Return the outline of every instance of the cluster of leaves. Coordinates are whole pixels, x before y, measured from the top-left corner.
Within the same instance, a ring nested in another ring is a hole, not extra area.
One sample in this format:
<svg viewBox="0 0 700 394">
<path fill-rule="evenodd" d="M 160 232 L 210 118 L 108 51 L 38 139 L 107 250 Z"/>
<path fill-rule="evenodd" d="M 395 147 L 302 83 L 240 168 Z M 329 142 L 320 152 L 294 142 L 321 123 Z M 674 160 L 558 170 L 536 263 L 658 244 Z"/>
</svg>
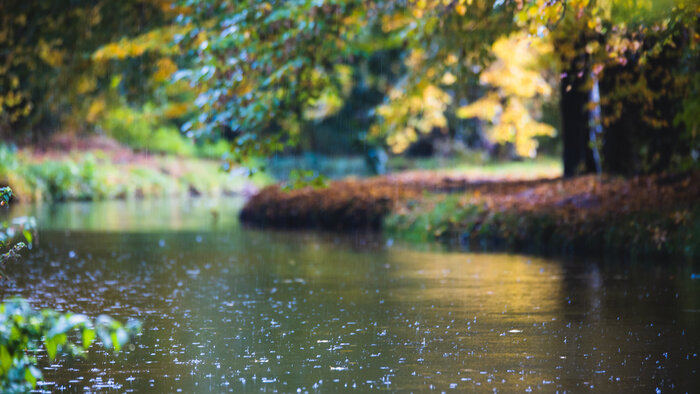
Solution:
<svg viewBox="0 0 700 394">
<path fill-rule="evenodd" d="M 0 188 L 0 206 L 4 206 L 8 205 L 12 197 L 12 191 L 10 187 L 4 187 Z"/>
<path fill-rule="evenodd" d="M 143 28 L 155 30 L 169 21 L 170 2 L 162 0 L 99 1 L 85 0 L 60 0 L 48 2 L 29 2 L 17 0 L 7 0 L 0 4 L 0 74 L 0 129 L 22 130 L 34 134 L 54 128 L 59 120 L 64 128 L 84 129 L 86 120 L 93 122 L 113 92 L 134 101 L 153 92 L 156 82 L 142 78 L 156 68 L 158 57 L 147 52 L 145 45 L 138 60 L 130 62 L 110 62 L 90 55 L 106 43 L 117 41 L 125 35 L 133 35 Z"/>
<path fill-rule="evenodd" d="M 140 329 L 140 324 L 134 320 L 124 325 L 108 316 L 102 315 L 93 321 L 85 315 L 69 313 L 62 313 L 48 309 L 38 311 L 32 308 L 27 301 L 20 299 L 13 299 L 0 305 L 0 390 L 7 393 L 14 392 L 25 392 L 36 388 L 36 383 L 42 379 L 41 371 L 36 367 L 36 355 L 42 348 L 46 350 L 50 360 L 63 353 L 73 356 L 83 356 L 97 337 L 106 349 L 119 352 Z M 72 338 L 77 335 L 78 341 Z"/>
<path fill-rule="evenodd" d="M 6 252 L 0 255 L 0 279 L 8 278 L 5 271 L 5 267 L 8 262 L 14 262 L 20 259 L 21 255 L 19 253 L 27 247 L 23 242 L 19 242 L 13 246 Z"/>
<path fill-rule="evenodd" d="M 538 64 L 541 57 L 551 52 L 551 46 L 540 38 L 528 36 L 520 32 L 497 40 L 491 48 L 495 59 L 481 74 L 479 82 L 492 88 L 486 95 L 474 102 L 457 110 L 457 116 L 464 118 L 478 118 L 490 124 L 489 139 L 497 144 L 513 143 L 517 154 L 523 157 L 534 157 L 537 152 L 537 142 L 534 137 L 545 136 L 554 136 L 555 130 L 553 126 L 536 121 L 533 116 L 541 105 L 541 100 L 549 98 L 552 92 L 551 84 L 541 70 L 545 68 Z"/>
<path fill-rule="evenodd" d="M 361 25 L 358 21 L 364 10 L 361 2 L 340 0 L 323 2 L 301 1 L 290 2 L 284 1 L 261 2 L 255 1 L 183 1 L 188 12 L 182 14 L 181 23 L 186 26 L 198 26 L 179 39 L 178 44 L 192 53 L 192 68 L 179 71 L 175 76 L 175 80 L 188 80 L 192 86 L 203 87 L 195 101 L 197 116 L 182 127 L 184 131 L 207 135 L 224 132 L 233 133 L 237 138 L 232 150 L 235 159 L 241 159 L 252 156 L 268 156 L 296 143 L 305 122 L 334 113 L 339 107 L 343 95 L 347 94 L 348 68 L 344 66 L 359 51 L 351 45 L 361 33 Z"/>
<path fill-rule="evenodd" d="M 32 217 L 16 217 L 10 222 L 4 222 L 0 223 L 0 249 L 6 249 L 9 244 L 16 241 L 21 237 L 31 246 L 36 234 L 36 220 Z M 7 278 L 5 267 L 7 263 L 16 261 L 21 257 L 20 252 L 28 247 L 23 241 L 19 241 L 11 247 L 5 252 L 0 255 L 0 280 Z M 13 195 L 11 187 L 2 187 L 0 190 L 0 207 L 8 205 Z"/>
<path fill-rule="evenodd" d="M 368 84 L 383 98 L 354 115 L 371 123 L 364 140 L 386 142 L 394 152 L 402 152 L 422 134 L 438 131 L 454 133 L 467 129 L 481 135 L 480 123 L 463 119 L 478 118 L 488 126 L 484 137 L 492 142 L 513 144 L 519 156 L 533 156 L 537 147 L 535 137 L 554 134 L 553 126 L 542 123 L 539 104 L 550 98 L 553 84 L 561 83 L 565 93 L 575 79 L 584 79 L 587 90 L 594 81 L 602 81 L 603 126 L 613 129 L 628 107 L 637 107 L 644 127 L 660 134 L 672 128 L 684 129 L 685 159 L 697 148 L 697 125 L 692 116 L 697 88 L 693 72 L 698 63 L 697 2 L 692 0 L 631 1 L 619 0 L 408 0 L 229 1 L 225 0 L 136 0 L 124 2 L 61 0 L 28 12 L 27 5 L 16 0 L 3 5 L 4 24 L 0 41 L 12 49 L 0 60 L 0 76 L 5 124 L 14 124 L 24 115 L 43 117 L 73 107 L 80 115 L 71 117 L 99 126 L 114 120 L 114 108 L 151 102 L 164 122 L 177 126 L 190 138 L 233 138 L 233 161 L 243 162 L 251 156 L 269 156 L 298 143 L 304 131 L 337 114 L 363 96 L 352 93 Z M 386 74 L 367 73 L 369 59 L 389 59 Z M 157 126 L 148 138 L 172 140 L 171 133 Z M 542 58 L 554 61 L 554 65 L 543 65 Z M 67 23 L 76 28 L 60 30 Z M 167 149 L 181 149 L 168 143 Z"/>
<path fill-rule="evenodd" d="M 445 132 L 462 126 L 456 111 L 461 106 L 480 97 L 479 74 L 489 63 L 491 46 L 500 36 L 509 34 L 513 28 L 512 20 L 514 9 L 512 2 L 474 1 L 459 1 L 451 2 L 433 1 L 421 1 L 409 2 L 406 8 L 402 2 L 383 1 L 382 16 L 376 23 L 390 35 L 389 43 L 402 43 L 404 49 L 404 70 L 398 82 L 389 87 L 385 102 L 376 110 L 379 116 L 370 130 L 371 134 L 386 137 L 394 153 L 403 151 L 422 134 L 438 130 Z"/>
</svg>

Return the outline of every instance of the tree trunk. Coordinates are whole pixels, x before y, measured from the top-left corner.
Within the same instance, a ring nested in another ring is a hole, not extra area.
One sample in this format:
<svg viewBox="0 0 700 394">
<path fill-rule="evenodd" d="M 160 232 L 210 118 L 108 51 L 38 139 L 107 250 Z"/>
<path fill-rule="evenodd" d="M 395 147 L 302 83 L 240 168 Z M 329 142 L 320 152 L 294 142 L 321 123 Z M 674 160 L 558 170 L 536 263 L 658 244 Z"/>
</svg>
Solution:
<svg viewBox="0 0 700 394">
<path fill-rule="evenodd" d="M 605 97 L 604 103 L 601 107 L 604 120 L 603 157 L 603 167 L 606 173 L 628 175 L 636 172 L 638 159 L 637 157 L 639 148 L 633 138 L 640 138 L 644 130 L 644 126 L 641 120 L 641 114 L 639 106 L 633 101 L 621 96 L 616 92 L 622 88 L 618 85 L 625 82 L 619 81 L 620 75 L 627 73 L 634 76 L 633 82 L 639 79 L 632 67 L 615 66 L 606 69 L 601 80 L 601 97 Z"/>
<path fill-rule="evenodd" d="M 560 101 L 561 123 L 563 142 L 564 177 L 570 177 L 586 173 L 591 173 L 596 171 L 595 161 L 590 144 L 590 130 L 589 126 L 590 116 L 588 105 L 590 92 L 587 85 L 589 72 L 585 55 L 578 57 L 571 61 L 561 81 L 561 96 Z"/>
<path fill-rule="evenodd" d="M 658 172 L 668 169 L 671 165 L 673 154 L 687 157 L 690 152 L 687 146 L 682 143 L 683 126 L 674 122 L 678 114 L 683 108 L 684 90 L 679 86 L 675 75 L 682 74 L 683 58 L 684 34 L 677 34 L 674 38 L 674 45 L 665 45 L 660 53 L 649 55 L 644 64 L 640 64 L 638 55 L 627 53 L 626 64 L 605 68 L 601 82 L 601 96 L 605 98 L 602 108 L 604 123 L 603 154 L 603 167 L 606 172 L 624 175 Z M 660 38 L 650 35 L 645 37 L 644 50 L 650 52 Z"/>
</svg>

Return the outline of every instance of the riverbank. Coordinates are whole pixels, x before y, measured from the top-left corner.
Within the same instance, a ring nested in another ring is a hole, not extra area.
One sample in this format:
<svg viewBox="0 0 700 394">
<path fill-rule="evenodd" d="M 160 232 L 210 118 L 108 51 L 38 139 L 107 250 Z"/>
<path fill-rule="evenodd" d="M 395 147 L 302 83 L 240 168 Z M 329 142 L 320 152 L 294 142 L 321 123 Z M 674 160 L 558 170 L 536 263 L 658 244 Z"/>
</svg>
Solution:
<svg viewBox="0 0 700 394">
<path fill-rule="evenodd" d="M 269 226 L 291 228 L 319 228 L 331 230 L 380 229 L 385 217 L 396 210 L 400 203 L 415 204 L 426 199 L 425 192 L 442 193 L 452 193 L 469 191 L 478 191 L 482 193 L 515 193 L 555 180 L 553 179 L 494 180 L 486 178 L 482 179 L 430 171 L 414 171 L 391 175 L 359 179 L 352 178 L 331 182 L 329 188 L 315 188 L 309 187 L 296 190 L 286 190 L 278 185 L 269 186 L 263 189 L 249 200 L 241 212 L 240 218 L 245 222 Z"/>
<path fill-rule="evenodd" d="M 571 179 L 550 178 L 526 180 L 482 179 L 472 176 L 444 175 L 435 171 L 423 171 L 361 180 L 353 179 L 333 182 L 328 189 L 306 189 L 285 191 L 276 186 L 267 187 L 251 198 L 240 214 L 243 222 L 276 227 L 313 227 L 336 230 L 351 230 L 361 228 L 383 229 L 390 236 L 425 241 L 438 240 L 477 250 L 505 250 L 535 253 L 574 253 L 578 254 L 617 253 L 628 255 L 650 254 L 695 256 L 700 253 L 700 210 L 696 204 L 700 197 L 700 173 L 646 176 L 627 179 L 607 176 L 587 176 Z"/>
<path fill-rule="evenodd" d="M 222 172 L 220 161 L 195 157 L 147 153 L 136 151 L 103 137 L 92 137 L 85 139 L 57 140 L 54 145 L 49 144 L 39 147 L 13 148 L 7 145 L 0 145 L 0 184 L 10 186 L 14 192 L 14 199 L 18 202 L 124 199 L 136 198 L 194 196 L 253 195 L 259 188 L 271 182 L 269 178 L 262 176 L 250 178 L 242 171 Z"/>
</svg>

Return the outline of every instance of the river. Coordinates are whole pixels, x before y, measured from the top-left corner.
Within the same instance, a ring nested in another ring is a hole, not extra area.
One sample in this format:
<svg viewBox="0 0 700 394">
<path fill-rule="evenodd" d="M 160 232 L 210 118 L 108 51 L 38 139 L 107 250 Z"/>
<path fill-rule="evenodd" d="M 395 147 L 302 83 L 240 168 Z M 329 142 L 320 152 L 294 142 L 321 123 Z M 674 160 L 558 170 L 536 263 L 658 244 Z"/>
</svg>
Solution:
<svg viewBox="0 0 700 394">
<path fill-rule="evenodd" d="M 323 392 L 343 390 L 435 391 L 594 391 L 611 392 L 697 391 L 700 345 L 700 267 L 677 261 L 639 262 L 601 261 L 594 259 L 548 259 L 506 254 L 470 254 L 421 245 L 407 245 L 372 234 L 329 234 L 295 231 L 274 231 L 242 228 L 235 217 L 240 201 L 196 199 L 95 202 L 13 207 L 12 215 L 35 214 L 40 226 L 38 241 L 25 260 L 10 269 L 15 283 L 5 285 L 3 296 L 22 295 L 39 307 L 142 320 L 144 329 L 131 348 L 114 357 L 93 346 L 86 361 L 60 358 L 50 363 L 42 353 L 40 360 L 46 381 L 41 388 L 52 391 L 185 392 Z"/>
</svg>

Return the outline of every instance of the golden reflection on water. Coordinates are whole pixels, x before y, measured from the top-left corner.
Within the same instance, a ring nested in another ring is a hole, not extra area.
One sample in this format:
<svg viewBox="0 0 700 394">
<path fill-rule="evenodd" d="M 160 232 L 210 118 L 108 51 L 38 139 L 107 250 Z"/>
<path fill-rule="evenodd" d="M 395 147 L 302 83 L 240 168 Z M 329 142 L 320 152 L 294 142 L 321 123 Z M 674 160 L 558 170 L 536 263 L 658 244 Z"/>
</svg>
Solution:
<svg viewBox="0 0 700 394">
<path fill-rule="evenodd" d="M 562 314 L 563 285 L 561 265 L 549 260 L 503 254 L 421 253 L 397 249 L 389 252 L 389 276 L 406 285 L 396 288 L 389 296 L 395 304 L 414 304 L 427 321 L 434 321 L 438 315 L 449 315 L 449 319 L 439 319 L 441 324 L 422 328 L 414 323 L 404 329 L 405 335 L 417 336 L 425 345 L 423 364 L 453 369 L 458 366 L 458 371 L 432 376 L 431 380 L 448 385 L 457 380 L 461 387 L 476 388 L 491 385 L 507 390 L 536 387 L 545 382 L 556 382 L 559 372 L 555 367 L 556 361 L 565 354 L 565 344 L 547 336 L 546 327 L 560 324 L 557 320 Z M 549 364 L 547 368 L 538 368 L 536 375 L 524 370 L 525 365 L 536 366 L 543 363 Z M 441 345 L 445 342 L 454 343 L 449 347 L 456 357 L 446 357 Z"/>
<path fill-rule="evenodd" d="M 407 288 L 395 295 L 399 300 L 403 297 L 418 298 L 424 302 L 433 302 L 443 305 L 459 302 L 468 310 L 499 312 L 510 318 L 517 318 L 514 323 L 524 324 L 541 323 L 546 318 L 543 313 L 555 314 L 561 298 L 562 286 L 562 270 L 560 265 L 549 260 L 502 254 L 484 254 L 480 255 L 456 253 L 447 253 L 433 254 L 396 249 L 389 252 L 388 259 L 395 268 L 387 270 L 390 277 L 422 284 L 424 289 L 420 295 Z"/>
</svg>

